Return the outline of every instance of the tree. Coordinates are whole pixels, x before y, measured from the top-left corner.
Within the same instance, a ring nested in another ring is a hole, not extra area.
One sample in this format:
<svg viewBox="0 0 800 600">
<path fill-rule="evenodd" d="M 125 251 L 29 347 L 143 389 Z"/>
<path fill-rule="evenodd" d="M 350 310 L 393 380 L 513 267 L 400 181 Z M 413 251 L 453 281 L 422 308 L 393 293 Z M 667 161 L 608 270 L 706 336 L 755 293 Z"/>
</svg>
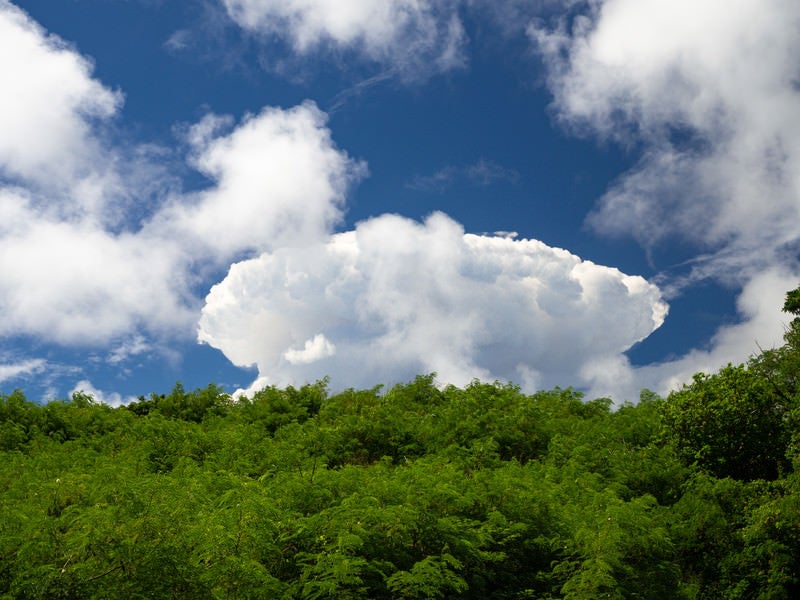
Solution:
<svg viewBox="0 0 800 600">
<path fill-rule="evenodd" d="M 674 443 L 679 454 L 689 463 L 694 463 L 717 477 L 730 477 L 741 480 L 774 479 L 787 467 L 786 454 L 790 433 L 786 419 L 786 408 L 781 398 L 777 396 L 767 381 L 743 365 L 729 365 L 714 375 L 696 374 L 691 384 L 684 386 L 682 390 L 670 394 L 663 410 L 663 420 L 668 438 Z"/>
</svg>

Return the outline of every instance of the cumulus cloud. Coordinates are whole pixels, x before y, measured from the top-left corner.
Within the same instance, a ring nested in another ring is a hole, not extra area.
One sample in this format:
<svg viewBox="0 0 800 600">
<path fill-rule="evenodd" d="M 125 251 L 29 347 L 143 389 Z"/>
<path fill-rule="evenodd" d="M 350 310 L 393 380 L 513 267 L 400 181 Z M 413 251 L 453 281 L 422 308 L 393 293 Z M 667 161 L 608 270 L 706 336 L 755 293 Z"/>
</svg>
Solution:
<svg viewBox="0 0 800 600">
<path fill-rule="evenodd" d="M 330 342 L 323 334 L 317 334 L 314 338 L 306 341 L 302 350 L 290 349 L 283 354 L 283 358 L 292 365 L 313 363 L 324 358 L 335 355 L 336 350 L 335 345 Z"/>
<path fill-rule="evenodd" d="M 719 330 L 707 350 L 695 350 L 679 360 L 635 372 L 659 390 L 687 379 L 695 371 L 742 359 L 757 351 L 756 340 L 765 346 L 780 342 L 778 309 L 786 290 L 795 288 L 799 273 L 796 250 L 800 234 L 800 72 L 796 58 L 800 50 L 800 3 L 784 0 L 715 0 L 699 3 L 688 0 L 592 0 L 551 21 L 534 21 L 528 31 L 545 61 L 557 119 L 573 132 L 616 142 L 641 155 L 636 166 L 612 184 L 586 222 L 600 234 L 635 237 L 648 251 L 676 242 L 695 254 L 684 269 L 673 266 L 658 279 L 669 295 L 680 294 L 696 280 L 710 278 L 739 290 L 740 322 Z"/>
<path fill-rule="evenodd" d="M 291 109 L 267 108 L 236 123 L 232 118 L 209 115 L 186 132 L 190 164 L 212 181 L 205 190 L 189 194 L 175 191 L 158 160 L 173 161 L 175 152 L 155 152 L 147 146 L 128 148 L 105 135 L 99 122 L 117 112 L 122 97 L 92 78 L 90 62 L 56 37 L 48 34 L 15 6 L 0 0 L 0 51 L 0 76 L 6 84 L 0 98 L 0 289 L 0 336 L 28 335 L 57 344 L 97 346 L 142 335 L 189 338 L 201 303 L 194 292 L 210 272 L 247 252 L 307 243 L 324 237 L 340 217 L 347 186 L 365 173 L 365 167 L 334 146 L 322 112 L 309 102 Z M 132 202 L 139 214 L 134 221 L 122 206 Z"/>
<path fill-rule="evenodd" d="M 365 164 L 351 159 L 336 147 L 326 126 L 326 116 L 311 101 L 291 109 L 265 108 L 259 115 L 247 115 L 233 131 L 221 134 L 233 120 L 210 114 L 191 129 L 187 137 L 193 148 L 193 166 L 216 182 L 214 186 L 189 198 L 182 197 L 159 213 L 154 221 L 154 229 L 181 234 L 223 259 L 243 250 L 269 248 L 278 245 L 301 245 L 324 237 L 341 218 L 345 195 L 350 184 L 367 174 Z"/>
<path fill-rule="evenodd" d="M 93 134 L 94 124 L 110 118 L 117 112 L 122 100 L 120 93 L 108 89 L 91 77 L 92 64 L 56 36 L 49 35 L 23 12 L 6 0 L 0 0 L 0 80 L 3 90 L 0 99 L 0 174 L 34 185 L 43 186 L 51 192 L 65 189 L 76 193 L 81 204 L 91 206 L 98 200 L 97 193 L 113 176 L 97 168 L 106 162 L 102 147 Z"/>
<path fill-rule="evenodd" d="M 784 0 L 715 0 L 698 4 L 690 0 L 596 0 L 587 4 L 591 9 L 568 24 L 564 18 L 553 28 L 537 22 L 529 30 L 547 64 L 558 117 L 573 129 L 642 148 L 640 164 L 613 185 L 588 221 L 599 232 L 620 235 L 632 234 L 645 246 L 680 239 L 707 253 L 695 266 L 697 276 L 747 277 L 779 259 L 784 248 L 800 237 L 800 94 L 797 84 L 800 72 L 795 58 L 800 50 L 800 4 Z"/>
<path fill-rule="evenodd" d="M 4 267 L 0 273 L 0 308 L 4 315 L 0 328 L 1 335 L 27 334 L 58 343 L 101 343 L 145 324 L 152 330 L 178 324 L 186 328 L 191 321 L 191 312 L 185 302 L 186 287 L 177 266 L 180 255 L 176 247 L 161 240 L 149 240 L 146 235 L 113 234 L 89 222 L 73 222 L 57 220 L 32 207 L 28 197 L 19 190 L 0 189 L 0 215 L 5 216 L 0 234 L 0 256 Z"/>
<path fill-rule="evenodd" d="M 267 109 L 257 117 L 248 117 L 228 135 L 201 138 L 195 130 L 196 166 L 217 182 L 199 194 L 177 196 L 158 210 L 142 228 L 133 232 L 111 232 L 91 219 L 63 220 L 34 205 L 32 194 L 21 188 L 0 188 L 0 256 L 6 266 L 0 274 L 0 303 L 5 317 L 0 325 L 0 335 L 25 333 L 61 343 L 101 343 L 144 327 L 152 331 L 189 331 L 198 305 L 190 292 L 205 264 L 223 264 L 246 250 L 300 245 L 324 238 L 340 217 L 346 186 L 363 173 L 365 167 L 334 147 L 320 111 L 309 103 L 290 110 Z"/>
<path fill-rule="evenodd" d="M 116 171 L 114 151 L 106 146 L 98 124 L 116 113 L 122 97 L 91 77 L 92 64 L 57 37 L 48 34 L 19 9 L 5 1 L 0 1 L 0 77 L 5 84 L 0 99 L 0 262 L 0 309 L 4 316 L 0 328 L 0 335 L 30 335 L 61 343 L 101 341 L 147 320 L 155 327 L 173 319 L 186 325 L 187 310 L 181 298 L 180 279 L 174 276 L 175 254 L 168 244 L 152 244 L 144 237 L 118 232 L 118 205 L 123 177 Z"/>
<path fill-rule="evenodd" d="M 305 55 L 331 48 L 342 51 L 354 51 L 368 60 L 383 64 L 408 77 L 417 77 L 424 73 L 449 70 L 464 65 L 465 32 L 457 11 L 458 2 L 446 0 L 375 0 L 368 2 L 361 0 L 222 0 L 230 18 L 247 31 L 266 36 L 278 37 L 289 43 L 296 54 Z"/>
<path fill-rule="evenodd" d="M 594 367 L 610 356 L 617 357 L 662 324 L 667 309 L 657 288 L 638 277 L 627 276 L 615 269 L 599 266 L 537 241 L 465 234 L 460 225 L 438 212 L 421 224 L 389 214 L 360 223 L 355 230 L 332 236 L 327 242 L 294 250 L 279 249 L 233 265 L 225 279 L 211 289 L 201 315 L 199 339 L 221 350 L 236 365 L 258 367 L 260 376 L 254 385 L 298 383 L 329 375 L 338 386 L 370 386 L 380 382 L 402 381 L 422 372 L 437 371 L 442 382 L 464 384 L 475 378 L 520 380 L 530 389 L 571 381 L 591 387 L 596 377 Z"/>
</svg>

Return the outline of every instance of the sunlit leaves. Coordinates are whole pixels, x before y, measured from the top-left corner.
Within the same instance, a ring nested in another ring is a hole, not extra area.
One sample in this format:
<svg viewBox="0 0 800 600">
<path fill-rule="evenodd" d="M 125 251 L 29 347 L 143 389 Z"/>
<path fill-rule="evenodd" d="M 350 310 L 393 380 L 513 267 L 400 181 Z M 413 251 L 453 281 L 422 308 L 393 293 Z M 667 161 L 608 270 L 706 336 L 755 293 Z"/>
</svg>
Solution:
<svg viewBox="0 0 800 600">
<path fill-rule="evenodd" d="M 526 395 L 512 385 L 474 382 L 465 388 L 437 388 L 433 374 L 390 389 L 352 390 L 329 396 L 325 381 L 300 388 L 268 388 L 234 402 L 216 386 L 188 392 L 179 385 L 167 396 L 153 395 L 126 408 L 110 409 L 82 395 L 43 407 L 27 401 L 21 393 L 0 397 L 0 598 L 349 598 L 625 598 L 790 598 L 797 591 L 800 520 L 793 472 L 773 482 L 718 479 L 709 465 L 737 465 L 746 452 L 725 442 L 736 439 L 742 406 L 756 405 L 771 393 L 755 369 L 731 368 L 713 377 L 699 376 L 694 386 L 665 400 L 645 392 L 640 403 L 612 410 L 609 399 L 585 401 L 579 392 L 563 388 Z M 784 445 L 793 432 L 791 419 L 782 420 Z M 764 440 L 764 430 L 752 426 L 743 433 Z"/>
</svg>

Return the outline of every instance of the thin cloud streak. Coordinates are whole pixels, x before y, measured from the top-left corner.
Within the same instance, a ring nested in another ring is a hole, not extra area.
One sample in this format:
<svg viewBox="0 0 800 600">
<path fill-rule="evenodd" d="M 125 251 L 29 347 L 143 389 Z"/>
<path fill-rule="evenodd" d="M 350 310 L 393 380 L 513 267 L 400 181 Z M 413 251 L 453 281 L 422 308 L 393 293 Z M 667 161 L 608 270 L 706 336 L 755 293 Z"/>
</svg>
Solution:
<svg viewBox="0 0 800 600">
<path fill-rule="evenodd" d="M 24 376 L 28 376 L 35 375 L 42 372 L 46 365 L 46 361 L 42 359 L 29 359 L 19 362 L 11 362 L 8 364 L 0 364 L 0 383 L 8 380 L 12 380 Z"/>
<path fill-rule="evenodd" d="M 483 187 L 503 182 L 511 184 L 515 184 L 519 181 L 520 175 L 517 171 L 500 165 L 495 162 L 481 157 L 474 163 L 464 166 L 446 166 L 430 175 L 416 175 L 407 182 L 405 187 L 411 190 L 430 193 L 442 193 L 458 182 L 465 181 Z"/>
<path fill-rule="evenodd" d="M 378 74 L 360 81 L 336 94 L 329 102 L 326 108 L 327 114 L 331 116 L 340 111 L 349 103 L 360 96 L 367 93 L 371 89 L 391 80 L 396 77 L 396 72 L 392 70 L 387 70 Z"/>
</svg>

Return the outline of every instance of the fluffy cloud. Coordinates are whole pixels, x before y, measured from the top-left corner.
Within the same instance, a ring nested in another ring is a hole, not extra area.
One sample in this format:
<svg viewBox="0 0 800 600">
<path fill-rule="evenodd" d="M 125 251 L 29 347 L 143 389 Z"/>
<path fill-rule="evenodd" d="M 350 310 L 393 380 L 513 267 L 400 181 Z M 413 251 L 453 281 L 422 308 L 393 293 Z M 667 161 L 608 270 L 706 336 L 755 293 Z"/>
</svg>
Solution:
<svg viewBox="0 0 800 600">
<path fill-rule="evenodd" d="M 28 334 L 61 343 L 100 341 L 125 331 L 146 319 L 156 326 L 171 318 L 186 324 L 187 312 L 180 298 L 180 285 L 172 274 L 176 255 L 167 244 L 152 244 L 141 236 L 113 233 L 106 228 L 118 223 L 109 217 L 111 204 L 119 200 L 118 189 L 122 178 L 114 170 L 113 152 L 104 147 L 97 121 L 114 115 L 122 98 L 91 77 L 91 64 L 60 40 L 48 34 L 12 4 L 0 0 L 0 73 L 5 89 L 0 98 L 0 263 L 0 309 L 4 316 L 0 329 L 2 335 Z"/>
<path fill-rule="evenodd" d="M 93 135 L 93 124 L 113 116 L 121 103 L 121 96 L 91 78 L 92 65 L 89 61 L 72 50 L 59 38 L 47 34 L 23 12 L 6 0 L 0 0 L 0 84 L 3 90 L 0 102 L 0 173 L 36 186 L 44 186 L 51 192 L 65 190 L 77 192 L 82 202 L 90 206 L 97 202 L 97 192 L 109 174 L 96 168 L 106 162 L 101 146 Z"/>
<path fill-rule="evenodd" d="M 256 365 L 261 376 L 255 385 L 298 383 L 331 374 L 334 385 L 361 386 L 404 380 L 421 372 L 438 371 L 441 381 L 463 384 L 475 377 L 520 380 L 530 389 L 568 381 L 593 386 L 600 365 L 608 356 L 619 359 L 624 351 L 659 327 L 667 311 L 657 289 L 642 279 L 582 260 L 566 251 L 549 247 L 537 241 L 470 235 L 447 216 L 435 213 L 422 224 L 389 214 L 361 223 L 355 230 L 333 236 L 327 243 L 289 250 L 282 248 L 232 266 L 226 278 L 209 292 L 200 322 L 199 339 L 217 348 L 238 366 Z"/>
<path fill-rule="evenodd" d="M 369 60 L 385 64 L 407 76 L 419 76 L 422 71 L 451 69 L 463 65 L 464 31 L 456 9 L 457 3 L 452 1 L 412 0 L 222 0 L 229 15 L 242 28 L 258 34 L 281 37 L 288 41 L 297 53 L 305 55 L 325 47 L 357 51 Z"/>
<path fill-rule="evenodd" d="M 643 148 L 640 164 L 611 187 L 588 222 L 600 232 L 619 235 L 633 234 L 646 247 L 678 238 L 709 254 L 696 264 L 695 275 L 739 278 L 739 283 L 781 258 L 784 248 L 800 238 L 800 93 L 797 83 L 800 72 L 795 58 L 800 50 L 800 4 L 785 0 L 716 0 L 700 3 L 689 0 L 593 0 L 588 13 L 549 29 L 538 23 L 529 29 L 547 63 L 558 116 L 573 129 Z"/>
<path fill-rule="evenodd" d="M 800 278 L 796 250 L 800 237 L 800 73 L 796 58 L 800 50 L 800 4 L 789 0 L 712 0 L 700 3 L 689 0 L 590 0 L 582 14 L 565 15 L 549 23 L 537 20 L 528 31 L 545 60 L 557 118 L 573 132 L 615 141 L 641 154 L 637 165 L 612 185 L 587 221 L 598 233 L 634 237 L 648 250 L 676 242 L 695 254 L 686 271 L 674 267 L 658 280 L 668 294 L 679 294 L 695 280 L 711 278 L 740 291 L 740 322 L 720 329 L 706 350 L 695 350 L 678 360 L 631 371 L 624 364 L 608 371 L 614 379 L 640 383 L 664 392 L 700 369 L 712 370 L 729 361 L 740 362 L 762 347 L 780 344 L 782 296 Z"/>
<path fill-rule="evenodd" d="M 336 350 L 335 345 L 325 338 L 324 334 L 317 334 L 314 338 L 306 341 L 302 350 L 290 349 L 283 353 L 283 358 L 292 365 L 301 364 L 309 364 L 330 356 L 334 355 Z"/>
<path fill-rule="evenodd" d="M 247 116 L 234 130 L 222 136 L 220 131 L 232 120 L 209 115 L 190 130 L 188 138 L 193 148 L 193 165 L 216 182 L 214 186 L 190 198 L 182 197 L 159 213 L 154 220 L 154 229 L 166 234 L 177 234 L 224 260 L 242 250 L 271 248 L 279 245 L 300 246 L 324 237 L 340 219 L 348 185 L 366 174 L 366 165 L 352 160 L 336 147 L 326 126 L 326 116 L 311 101 L 291 109 L 265 108 L 260 114 Z"/>
<path fill-rule="evenodd" d="M 101 343 L 145 323 L 152 330 L 176 324 L 187 328 L 192 315 L 182 297 L 185 283 L 177 268 L 180 255 L 177 248 L 161 240 L 150 240 L 145 235 L 112 234 L 89 222 L 73 222 L 54 220 L 32 207 L 26 195 L 20 191 L 0 190 L 0 215 L 5 216 L 0 236 L 0 260 L 4 266 L 0 276 L 0 308 L 4 315 L 0 328 L 1 335 L 31 334 L 46 340 L 62 343 Z"/>
<path fill-rule="evenodd" d="M 114 115 L 122 98 L 91 77 L 91 64 L 63 42 L 48 34 L 10 3 L 0 0 L 0 76 L 6 84 L 0 98 L 0 285 L 0 336 L 29 335 L 45 341 L 68 345 L 98 345 L 142 335 L 189 337 L 201 303 L 194 291 L 208 273 L 249 251 L 301 244 L 324 238 L 339 218 L 347 186 L 364 173 L 365 167 L 334 147 L 322 113 L 310 102 L 288 110 L 268 108 L 235 124 L 232 119 L 210 115 L 188 131 L 190 163 L 212 181 L 206 190 L 190 194 L 170 192 L 171 187 L 148 147 L 130 148 L 105 136 L 98 121 Z M 126 205 L 133 205 L 140 214 L 136 222 L 126 217 Z M 158 159 L 175 160 L 168 151 Z"/>
<path fill-rule="evenodd" d="M 112 232 L 100 226 L 95 219 L 63 219 L 36 205 L 30 192 L 19 188 L 0 188 L 0 256 L 5 266 L 0 276 L 0 303 L 5 317 L 0 327 L 0 335 L 30 334 L 61 343 L 100 343 L 142 328 L 152 331 L 190 331 L 197 304 L 190 291 L 207 264 L 209 269 L 247 250 L 294 246 L 325 238 L 332 224 L 338 220 L 346 186 L 365 169 L 333 146 L 321 112 L 308 103 L 292 110 L 268 109 L 256 117 L 247 118 L 227 135 L 195 138 L 196 164 L 217 183 L 199 194 L 174 197 L 139 230 L 132 232 Z"/>
</svg>

